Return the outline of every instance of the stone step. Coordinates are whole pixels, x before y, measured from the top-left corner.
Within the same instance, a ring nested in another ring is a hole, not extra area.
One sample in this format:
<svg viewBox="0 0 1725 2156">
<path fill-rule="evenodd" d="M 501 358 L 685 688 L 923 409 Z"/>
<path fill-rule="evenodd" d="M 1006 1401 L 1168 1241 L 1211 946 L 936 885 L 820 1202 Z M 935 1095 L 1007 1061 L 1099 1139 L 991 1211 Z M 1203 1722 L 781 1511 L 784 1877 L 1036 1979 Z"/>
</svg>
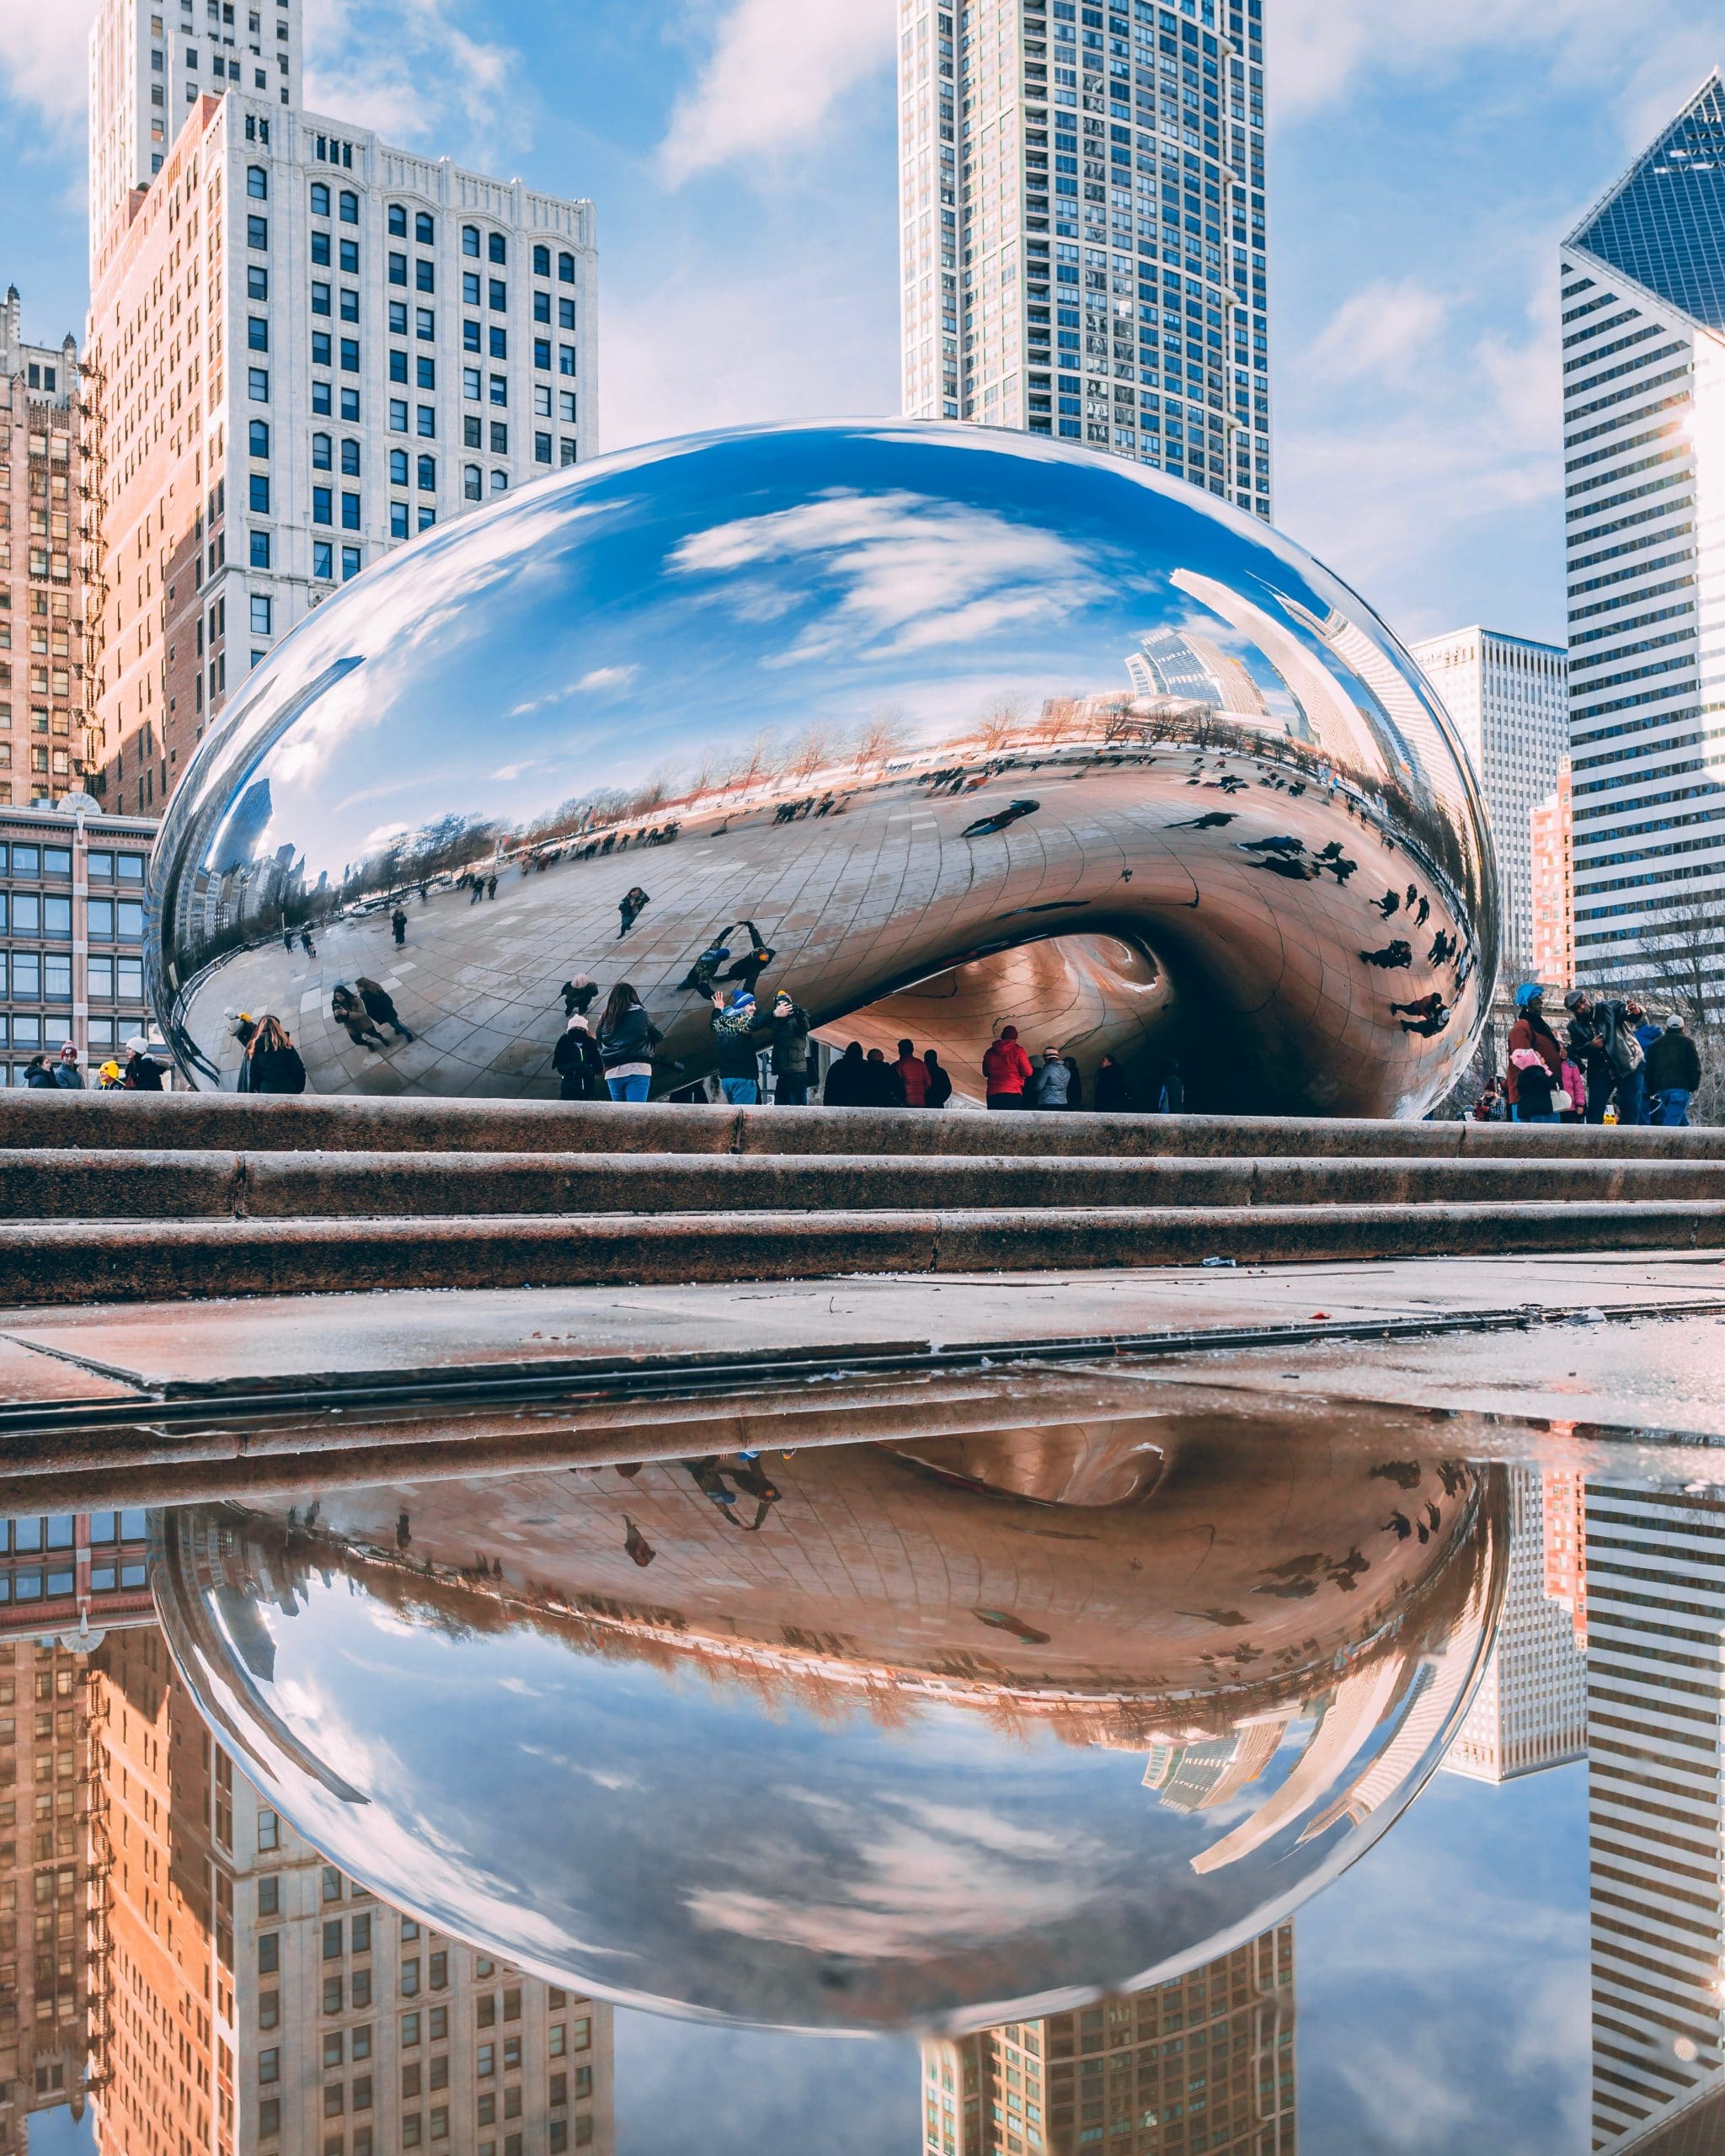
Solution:
<svg viewBox="0 0 1725 2156">
<path fill-rule="evenodd" d="M 358 1097 L 264 1098 L 204 1094 L 131 1095 L 9 1091 L 0 1094 L 0 1150 L 44 1148 L 366 1152 L 1001 1156 L 1422 1158 L 1725 1159 L 1725 1134 L 1712 1130 L 1190 1116 L 1171 1117 L 1054 1113 L 980 1113 L 907 1110 L 793 1109 Z"/>
<path fill-rule="evenodd" d="M 19 1221 L 422 1219 L 439 1217 L 864 1212 L 1213 1207 L 1498 1205 L 1583 1202 L 1603 1206 L 1725 1201 L 1725 1161 L 1648 1157 L 1151 1157 L 833 1154 L 824 1155 L 318 1151 L 137 1150 L 43 1147 L 0 1153 L 0 1219 Z"/>
<path fill-rule="evenodd" d="M 0 1306 L 355 1290 L 747 1281 L 878 1273 L 1063 1271 L 1193 1264 L 1214 1256 L 1244 1264 L 1456 1255 L 1725 1248 L 1725 1200 L 1649 1200 L 1629 1205 L 1583 1201 L 1426 1204 L 927 1209 L 813 1214 L 808 1211 L 457 1216 L 350 1219 L 269 1218 L 0 1224 Z"/>
</svg>

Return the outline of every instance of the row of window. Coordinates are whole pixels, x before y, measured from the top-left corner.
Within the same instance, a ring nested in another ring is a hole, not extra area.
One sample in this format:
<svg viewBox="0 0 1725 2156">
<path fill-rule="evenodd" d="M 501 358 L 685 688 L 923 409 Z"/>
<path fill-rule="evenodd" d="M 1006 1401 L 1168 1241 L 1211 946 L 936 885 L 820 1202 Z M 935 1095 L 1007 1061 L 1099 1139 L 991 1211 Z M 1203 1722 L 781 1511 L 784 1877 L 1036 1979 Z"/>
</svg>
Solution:
<svg viewBox="0 0 1725 2156">
<path fill-rule="evenodd" d="M 24 1555 L 73 1550 L 77 1544 L 75 1515 L 30 1516 L 0 1519 L 0 1554 Z M 147 1540 L 147 1514 L 140 1508 L 97 1511 L 89 1514 L 88 1545 L 94 1547 Z"/>
<path fill-rule="evenodd" d="M 69 895 L 0 890 L 0 933 L 70 939 L 72 932 L 72 901 Z M 92 897 L 87 902 L 88 932 L 93 940 L 140 940 L 143 933 L 143 901 Z"/>
<path fill-rule="evenodd" d="M 10 1572 L 0 1566 L 0 1607 L 72 1595 L 75 1588 L 75 1572 L 70 1566 L 61 1568 L 20 1567 Z M 124 1564 L 92 1563 L 88 1582 L 93 1594 L 138 1591 L 147 1585 L 147 1566 L 139 1561 Z"/>
<path fill-rule="evenodd" d="M 73 857 L 69 847 L 0 841 L 0 874 L 22 878 L 71 877 Z M 89 881 L 143 884 L 146 859 L 142 854 L 116 853 L 106 849 L 90 849 L 85 857 Z"/>
<path fill-rule="evenodd" d="M 49 1027 L 40 1017 L 13 1013 L 8 1020 L 0 1015 L 0 1043 L 3 1043 L 6 1028 L 9 1022 L 13 1052 L 19 1056 L 48 1047 L 56 1047 L 67 1036 L 67 1022 L 59 1018 Z M 92 1060 L 107 1060 L 116 1044 L 147 1031 L 148 1023 L 142 1015 L 114 1018 L 90 1017 L 87 1026 L 87 1044 Z M 24 1086 L 28 1062 L 21 1059 L 10 1063 L 0 1060 L 0 1086 Z"/>
</svg>

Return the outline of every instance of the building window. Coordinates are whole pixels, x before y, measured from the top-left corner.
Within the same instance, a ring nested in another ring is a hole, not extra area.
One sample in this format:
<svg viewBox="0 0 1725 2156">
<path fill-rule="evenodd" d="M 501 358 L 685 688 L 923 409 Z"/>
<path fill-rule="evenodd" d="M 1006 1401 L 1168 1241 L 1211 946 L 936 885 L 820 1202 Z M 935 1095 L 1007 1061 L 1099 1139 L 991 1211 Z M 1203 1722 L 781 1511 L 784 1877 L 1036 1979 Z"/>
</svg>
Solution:
<svg viewBox="0 0 1725 2156">
<path fill-rule="evenodd" d="M 342 339 L 340 342 L 340 370 L 345 372 L 358 372 L 360 369 L 360 346 L 357 339 Z"/>
<path fill-rule="evenodd" d="M 247 195 L 253 199 L 268 199 L 268 176 L 265 168 L 254 165 L 247 168 Z"/>
<path fill-rule="evenodd" d="M 252 473 L 248 480 L 248 507 L 254 514 L 269 515 L 270 504 L 270 488 L 269 477 L 265 474 Z"/>
<path fill-rule="evenodd" d="M 414 286 L 417 291 L 430 293 L 435 291 L 435 264 L 430 258 L 415 258 L 414 270 Z"/>
<path fill-rule="evenodd" d="M 493 232 L 488 237 L 488 256 L 490 262 L 499 264 L 506 264 L 507 250 L 504 235 L 497 232 Z"/>
<path fill-rule="evenodd" d="M 551 340 L 547 339 L 534 339 L 532 347 L 532 365 L 535 369 L 549 371 L 552 364 L 552 348 Z"/>
<path fill-rule="evenodd" d="M 328 470 L 333 468 L 333 440 L 329 435 L 315 432 L 312 438 L 312 463 L 314 469 Z"/>
<path fill-rule="evenodd" d="M 558 364 L 558 371 L 563 377 L 573 377 L 576 373 L 576 352 L 574 347 L 566 344 L 559 346 Z"/>
<path fill-rule="evenodd" d="M 574 281 L 574 262 L 573 255 L 568 253 L 561 253 L 558 257 L 558 275 L 561 281 L 570 283 Z"/>
<path fill-rule="evenodd" d="M 267 422 L 260 419 L 252 419 L 248 424 L 248 453 L 251 458 L 266 460 L 270 457 L 270 432 Z"/>
<path fill-rule="evenodd" d="M 480 467 L 469 465 L 463 467 L 463 497 L 475 502 L 483 499 L 483 478 Z"/>
<path fill-rule="evenodd" d="M 409 537 L 409 506 L 405 501 L 392 501 L 390 504 L 390 530 L 392 537 L 399 540 Z"/>
<path fill-rule="evenodd" d="M 312 407 L 314 415 L 331 416 L 333 408 L 331 384 L 326 380 L 314 380 L 312 386 Z"/>
<path fill-rule="evenodd" d="M 463 350 L 477 353 L 482 350 L 482 326 L 477 320 L 464 318 L 462 323 Z"/>
<path fill-rule="evenodd" d="M 249 536 L 249 566 L 255 569 L 269 569 L 271 566 L 271 536 L 267 531 L 253 531 Z"/>
<path fill-rule="evenodd" d="M 506 328 L 493 324 L 489 329 L 488 342 L 489 355 L 494 360 L 505 360 L 508 355 Z"/>
<path fill-rule="evenodd" d="M 508 400 L 508 381 L 506 376 L 494 374 L 489 376 L 489 402 L 494 406 L 506 406 Z"/>
<path fill-rule="evenodd" d="M 356 225 L 360 218 L 357 196 L 351 192 L 343 191 L 339 199 L 339 211 L 340 221 Z M 350 150 L 343 162 L 350 163 Z"/>
<path fill-rule="evenodd" d="M 328 367 L 332 365 L 332 339 L 329 332 L 312 331 L 311 339 L 312 363 L 314 366 Z"/>
<path fill-rule="evenodd" d="M 435 389 L 435 359 L 430 355 L 415 355 L 415 386 L 422 390 L 431 391 Z"/>
<path fill-rule="evenodd" d="M 340 394 L 340 417 L 345 422 L 357 424 L 360 418 L 360 393 L 356 387 L 343 387 Z"/>
<path fill-rule="evenodd" d="M 342 497 L 342 509 L 341 523 L 344 530 L 356 531 L 362 529 L 360 497 L 357 494 L 344 492 Z"/>
<path fill-rule="evenodd" d="M 341 570 L 343 582 L 359 575 L 362 564 L 361 550 L 356 547 L 344 547 L 341 554 Z M 358 1978 L 355 1978 L 356 2003 L 360 2003 L 357 1998 Z"/>
<path fill-rule="evenodd" d="M 436 432 L 435 408 L 420 404 L 417 408 L 417 432 L 422 438 L 435 438 Z"/>
<path fill-rule="evenodd" d="M 508 428 L 506 423 L 492 422 L 490 425 L 490 446 L 492 454 L 495 456 L 507 455 L 509 447 L 508 436 Z"/>
<path fill-rule="evenodd" d="M 270 378 L 268 370 L 260 368 L 250 368 L 248 371 L 248 392 L 251 402 L 270 402 Z"/>
<path fill-rule="evenodd" d="M 350 476 L 358 476 L 360 471 L 360 444 L 356 439 L 346 438 L 341 443 L 341 469 L 344 474 Z"/>
<path fill-rule="evenodd" d="M 403 449 L 392 449 L 388 454 L 389 482 L 392 485 L 405 488 L 409 483 L 409 456 Z"/>
<path fill-rule="evenodd" d="M 314 579 L 323 580 L 334 580 L 333 549 L 331 542 L 314 541 L 312 546 L 312 574 Z"/>
<path fill-rule="evenodd" d="M 391 399 L 389 404 L 389 427 L 391 431 L 405 432 L 408 429 L 408 406 L 405 400 Z"/>
<path fill-rule="evenodd" d="M 551 464 L 553 458 L 553 436 L 547 433 L 535 433 L 535 462 L 547 465 Z"/>
<path fill-rule="evenodd" d="M 258 251 L 267 251 L 269 245 L 269 229 L 267 219 L 262 216 L 248 215 L 247 218 L 247 244 L 248 248 Z"/>
<path fill-rule="evenodd" d="M 508 489 L 509 476 L 505 472 L 494 470 L 490 476 L 490 488 L 493 494 L 499 494 Z"/>
<path fill-rule="evenodd" d="M 248 348 L 253 351 L 265 352 L 269 351 L 269 326 L 267 318 L 248 318 Z"/>
<path fill-rule="evenodd" d="M 333 523 L 333 492 L 328 487 L 314 487 L 312 490 L 312 521 L 317 524 L 329 525 Z"/>
<path fill-rule="evenodd" d="M 279 1847 L 279 1817 L 272 1809 L 260 1809 L 258 1815 L 257 1826 L 257 1848 L 261 1852 L 273 1850 Z"/>
<path fill-rule="evenodd" d="M 272 600 L 268 595 L 251 595 L 249 604 L 251 634 L 268 636 L 272 633 Z"/>
<path fill-rule="evenodd" d="M 326 183 L 313 181 L 310 188 L 310 209 L 312 216 L 327 217 L 330 215 L 330 189 Z"/>
<path fill-rule="evenodd" d="M 482 376 L 479 369 L 464 368 L 462 371 L 462 392 L 465 399 L 478 400 L 482 394 Z"/>
<path fill-rule="evenodd" d="M 481 255 L 480 237 L 478 227 L 469 225 L 462 227 L 462 250 L 464 255 L 478 259 Z"/>
</svg>

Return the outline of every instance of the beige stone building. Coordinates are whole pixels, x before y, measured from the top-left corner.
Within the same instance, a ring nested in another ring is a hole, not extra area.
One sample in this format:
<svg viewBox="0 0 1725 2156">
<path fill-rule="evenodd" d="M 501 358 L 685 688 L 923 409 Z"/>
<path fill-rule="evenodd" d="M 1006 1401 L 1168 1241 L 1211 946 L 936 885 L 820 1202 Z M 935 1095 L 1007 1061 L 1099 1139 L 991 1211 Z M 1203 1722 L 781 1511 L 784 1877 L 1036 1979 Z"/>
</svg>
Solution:
<svg viewBox="0 0 1725 2156">
<path fill-rule="evenodd" d="M 1567 755 L 1559 760 L 1557 787 L 1535 803 L 1530 813 L 1530 841 L 1533 978 L 1567 992 L 1574 981 L 1573 861 L 1573 813 L 1572 762 Z"/>
<path fill-rule="evenodd" d="M 56 799 L 83 785 L 91 766 L 90 704 L 86 644 L 86 574 L 90 542 L 84 391 L 76 346 L 69 334 L 55 348 L 24 341 L 19 292 L 12 286 L 0 305 L 0 804 Z"/>
</svg>

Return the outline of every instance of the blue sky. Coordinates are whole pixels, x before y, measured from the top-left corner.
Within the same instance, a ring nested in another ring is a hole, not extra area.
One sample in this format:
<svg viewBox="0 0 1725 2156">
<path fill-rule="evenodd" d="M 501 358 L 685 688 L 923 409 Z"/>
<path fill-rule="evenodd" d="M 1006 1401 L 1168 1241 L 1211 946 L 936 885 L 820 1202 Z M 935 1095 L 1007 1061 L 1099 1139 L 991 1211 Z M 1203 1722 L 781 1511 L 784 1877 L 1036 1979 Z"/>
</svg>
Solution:
<svg viewBox="0 0 1725 2156">
<path fill-rule="evenodd" d="M 1562 637 L 1555 243 L 1725 51 L 1724 0 L 1267 0 L 1276 517 L 1412 638 L 1479 618 L 1518 633 Z M 307 0 L 308 97 L 320 109 L 376 125 L 395 141 L 596 202 L 601 247 L 600 419 L 606 447 L 735 420 L 894 410 L 897 398 L 892 0 Z M 0 200 L 7 208 L 1 274 L 24 291 L 27 334 L 50 339 L 83 324 L 83 41 L 94 0 L 0 0 Z"/>
</svg>

